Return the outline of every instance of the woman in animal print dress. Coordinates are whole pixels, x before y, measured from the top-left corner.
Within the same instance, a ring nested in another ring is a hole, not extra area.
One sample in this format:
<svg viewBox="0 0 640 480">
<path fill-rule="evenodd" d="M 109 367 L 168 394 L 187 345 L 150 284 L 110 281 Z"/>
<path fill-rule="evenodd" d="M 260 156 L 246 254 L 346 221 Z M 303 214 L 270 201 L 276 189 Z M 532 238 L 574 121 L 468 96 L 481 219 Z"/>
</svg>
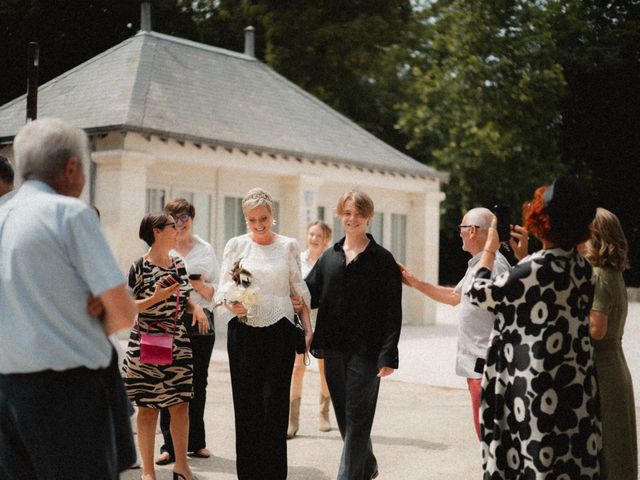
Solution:
<svg viewBox="0 0 640 480">
<path fill-rule="evenodd" d="M 593 360 L 593 350 L 589 332 L 589 318 L 594 292 L 591 266 L 574 248 L 589 237 L 589 225 L 595 216 L 595 205 L 588 190 L 575 176 L 562 176 L 550 186 L 539 188 L 524 212 L 524 224 L 528 231 L 542 241 L 543 249 L 523 259 L 511 271 L 491 280 L 490 273 L 499 243 L 494 218 L 474 282 L 468 292 L 473 303 L 494 313 L 496 317 L 488 351 L 482 383 L 482 400 L 480 410 L 484 480 L 509 479 L 533 480 L 552 479 L 596 480 L 601 478 L 598 456 L 601 445 L 601 431 L 598 390 Z"/>
<path fill-rule="evenodd" d="M 202 332 L 208 327 L 207 319 L 201 307 L 192 303 L 189 296 L 191 290 L 183 260 L 169 255 L 170 249 L 175 248 L 177 232 L 174 218 L 165 214 L 148 214 L 141 221 L 139 235 L 150 247 L 149 251 L 132 265 L 129 275 L 129 287 L 138 307 L 138 320 L 132 329 L 123 368 L 123 376 L 128 396 L 138 406 L 137 437 L 142 460 L 142 480 L 156 480 L 153 457 L 156 425 L 160 408 L 169 408 L 171 415 L 171 424 L 175 453 L 174 480 L 195 480 L 187 463 L 188 411 L 189 401 L 192 397 L 192 354 L 183 319 L 184 311 L 193 312 L 193 321 L 198 323 Z M 173 352 L 171 364 L 163 365 L 142 362 L 140 356 L 140 333 L 162 333 L 166 331 L 173 334 Z"/>
</svg>

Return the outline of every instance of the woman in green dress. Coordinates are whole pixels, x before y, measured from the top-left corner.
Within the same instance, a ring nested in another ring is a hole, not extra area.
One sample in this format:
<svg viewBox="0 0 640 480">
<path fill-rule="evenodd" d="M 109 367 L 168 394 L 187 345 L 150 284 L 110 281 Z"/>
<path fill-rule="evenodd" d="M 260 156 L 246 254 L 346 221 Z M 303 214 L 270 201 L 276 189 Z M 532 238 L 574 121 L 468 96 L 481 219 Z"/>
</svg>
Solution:
<svg viewBox="0 0 640 480">
<path fill-rule="evenodd" d="M 594 356 L 600 392 L 603 440 L 601 471 L 603 479 L 628 480 L 637 480 L 638 469 L 637 462 L 637 444 L 634 396 L 631 377 L 622 348 L 622 339 L 627 313 L 628 300 L 622 273 L 629 266 L 627 256 L 627 242 L 617 216 L 606 209 L 598 208 L 592 227 L 592 235 L 590 240 L 586 242 L 584 254 L 594 267 L 594 276 L 596 283 L 594 302 L 590 316 L 590 331 L 594 346 Z"/>
</svg>

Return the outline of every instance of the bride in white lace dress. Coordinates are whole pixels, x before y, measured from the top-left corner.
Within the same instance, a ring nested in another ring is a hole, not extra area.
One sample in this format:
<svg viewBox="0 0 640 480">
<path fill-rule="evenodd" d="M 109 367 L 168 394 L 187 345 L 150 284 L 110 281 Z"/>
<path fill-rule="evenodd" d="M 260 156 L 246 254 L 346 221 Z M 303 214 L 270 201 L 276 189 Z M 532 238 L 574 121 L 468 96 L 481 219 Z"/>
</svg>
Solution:
<svg viewBox="0 0 640 480">
<path fill-rule="evenodd" d="M 236 444 L 236 467 L 239 480 L 267 479 L 272 480 L 287 479 L 287 453 L 286 438 L 288 419 L 290 382 L 295 354 L 296 332 L 291 294 L 301 296 L 304 303 L 302 315 L 307 350 L 311 344 L 312 332 L 309 316 L 310 294 L 301 274 L 298 245 L 296 240 L 272 232 L 274 205 L 271 196 L 263 190 L 257 188 L 249 191 L 243 199 L 242 206 L 249 233 L 229 239 L 223 254 L 219 293 L 216 301 L 227 308 L 219 308 L 220 318 L 228 321 L 228 351 L 235 416 Z M 242 296 L 241 291 L 254 293 Z"/>
</svg>

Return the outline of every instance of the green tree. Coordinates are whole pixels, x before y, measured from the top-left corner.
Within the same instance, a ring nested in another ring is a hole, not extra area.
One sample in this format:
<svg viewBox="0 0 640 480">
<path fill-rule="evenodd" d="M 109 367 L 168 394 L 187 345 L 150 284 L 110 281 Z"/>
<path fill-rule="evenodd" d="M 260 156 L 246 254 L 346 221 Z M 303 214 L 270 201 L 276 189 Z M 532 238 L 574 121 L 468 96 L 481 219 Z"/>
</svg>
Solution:
<svg viewBox="0 0 640 480">
<path fill-rule="evenodd" d="M 479 2 L 471 0 L 444 0 L 428 5 L 421 13 L 425 29 L 424 50 L 416 57 L 411 85 L 412 98 L 400 105 L 399 127 L 411 137 L 410 150 L 424 153 L 434 166 L 450 172 L 450 183 L 445 187 L 446 199 L 441 247 L 446 265 L 447 256 L 460 249 L 454 226 L 469 208 L 503 203 L 512 207 L 514 221 L 519 220 L 520 205 L 532 195 L 535 187 L 552 179 L 562 168 L 558 143 L 562 101 L 566 87 L 561 66 L 556 61 L 555 45 L 548 28 L 547 13 L 537 2 L 500 0 L 492 2 Z"/>
<path fill-rule="evenodd" d="M 410 35 L 413 13 L 410 0 L 340 1 L 333 0 L 284 2 L 272 0 L 200 0 L 189 3 L 197 29 L 197 41 L 237 51 L 243 51 L 243 29 L 250 24 L 256 28 L 256 56 L 287 78 L 395 147 L 405 151 L 408 137 L 394 127 L 399 115 L 393 106 L 403 97 L 405 90 L 404 81 L 410 42 L 416 39 Z"/>
<path fill-rule="evenodd" d="M 640 181 L 640 38 L 640 2 L 632 0 L 600 1 L 559 0 L 548 3 L 551 13 L 551 28 L 557 45 L 558 61 L 562 65 L 568 88 L 562 106 L 562 121 L 560 143 L 563 162 L 571 169 L 589 175 L 600 205 L 616 213 L 619 217 L 631 245 L 631 270 L 624 274 L 628 283 L 635 286 L 640 285 L 640 199 L 637 190 Z"/>
<path fill-rule="evenodd" d="M 332 0 L 299 0 L 295 2 L 283 2 L 275 0 L 259 0 L 260 14 L 266 42 L 266 62 L 281 74 L 328 104 L 379 137 L 403 149 L 407 139 L 393 127 L 398 117 L 393 107 L 401 90 L 398 59 L 412 14 L 411 2 L 407 0 L 352 0 L 347 2 Z"/>
<path fill-rule="evenodd" d="M 264 33 L 260 19 L 261 8 L 252 1 L 234 0 L 221 0 L 214 2 L 207 0 L 192 1 L 193 16 L 198 32 L 198 41 L 211 45 L 235 51 L 244 52 L 244 29 L 249 26 L 256 28 L 256 57 L 263 60 L 265 48 Z"/>
</svg>

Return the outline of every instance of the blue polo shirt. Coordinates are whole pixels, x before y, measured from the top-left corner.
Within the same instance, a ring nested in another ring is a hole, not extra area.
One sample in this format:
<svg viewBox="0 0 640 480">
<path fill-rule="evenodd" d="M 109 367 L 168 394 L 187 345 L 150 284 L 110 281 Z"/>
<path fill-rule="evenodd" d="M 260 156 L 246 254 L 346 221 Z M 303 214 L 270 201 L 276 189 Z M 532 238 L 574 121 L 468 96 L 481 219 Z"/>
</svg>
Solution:
<svg viewBox="0 0 640 480">
<path fill-rule="evenodd" d="M 87 301 L 90 293 L 97 296 L 114 287 L 123 284 L 124 280 L 102 232 L 96 214 L 79 199 L 59 195 L 48 185 L 39 181 L 26 181 L 14 196 L 0 207 L 0 374 L 29 373 L 47 370 L 61 371 L 78 367 L 96 369 L 108 366 L 111 356 L 111 346 L 98 319 L 87 314 Z"/>
</svg>

